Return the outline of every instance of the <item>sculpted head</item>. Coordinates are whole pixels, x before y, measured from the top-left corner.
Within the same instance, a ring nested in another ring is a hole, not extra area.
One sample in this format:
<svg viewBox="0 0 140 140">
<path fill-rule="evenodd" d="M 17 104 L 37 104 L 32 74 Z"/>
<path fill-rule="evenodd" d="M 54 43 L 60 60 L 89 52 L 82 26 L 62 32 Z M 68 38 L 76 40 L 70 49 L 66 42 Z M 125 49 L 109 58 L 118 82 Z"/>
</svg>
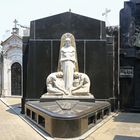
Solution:
<svg viewBox="0 0 140 140">
<path fill-rule="evenodd" d="M 56 77 L 58 78 L 62 78 L 63 76 L 63 74 L 60 70 L 58 73 L 57 71 Z"/>
<path fill-rule="evenodd" d="M 67 47 L 71 46 L 71 39 L 68 37 L 66 37 L 65 43 L 65 47 Z"/>
<path fill-rule="evenodd" d="M 74 78 L 77 79 L 79 78 L 79 73 L 77 72 L 74 73 Z"/>
</svg>

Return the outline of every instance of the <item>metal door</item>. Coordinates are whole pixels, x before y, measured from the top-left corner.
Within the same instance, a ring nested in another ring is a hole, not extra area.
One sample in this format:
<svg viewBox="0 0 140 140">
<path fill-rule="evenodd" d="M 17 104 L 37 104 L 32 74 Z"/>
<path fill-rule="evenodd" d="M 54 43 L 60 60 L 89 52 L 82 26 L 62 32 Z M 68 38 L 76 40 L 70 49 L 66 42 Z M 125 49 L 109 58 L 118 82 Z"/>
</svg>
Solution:
<svg viewBox="0 0 140 140">
<path fill-rule="evenodd" d="M 20 64 L 16 62 L 17 63 L 12 64 L 11 69 L 11 94 L 14 95 L 21 95 L 21 65 Z"/>
</svg>

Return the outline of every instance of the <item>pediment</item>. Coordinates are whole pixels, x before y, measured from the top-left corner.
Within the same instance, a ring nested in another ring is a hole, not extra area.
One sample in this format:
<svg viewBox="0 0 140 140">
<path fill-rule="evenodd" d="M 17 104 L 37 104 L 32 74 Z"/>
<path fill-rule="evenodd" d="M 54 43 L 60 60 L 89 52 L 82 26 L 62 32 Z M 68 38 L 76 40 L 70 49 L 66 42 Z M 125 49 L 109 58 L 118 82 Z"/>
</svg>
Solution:
<svg viewBox="0 0 140 140">
<path fill-rule="evenodd" d="M 4 46 L 8 44 L 20 44 L 18 43 L 22 42 L 22 38 L 19 36 L 15 34 L 12 35 L 3 42 L 2 41 L 1 45 Z"/>
<path fill-rule="evenodd" d="M 3 47 L 4 52 L 6 52 L 10 49 L 13 48 L 17 48 L 15 47 L 20 48 L 22 48 L 22 38 L 17 35 L 14 34 L 12 35 L 7 39 L 3 42 L 1 44 Z"/>
<path fill-rule="evenodd" d="M 55 15 L 40 19 L 32 21 L 31 22 L 30 35 L 30 39 L 60 39 L 63 34 L 69 32 L 73 34 L 77 39 L 100 39 L 101 37 L 101 29 L 102 31 L 102 39 L 105 39 L 105 22 L 103 21 L 77 14 L 70 12 L 66 12 L 64 13 L 63 13 Z"/>
</svg>

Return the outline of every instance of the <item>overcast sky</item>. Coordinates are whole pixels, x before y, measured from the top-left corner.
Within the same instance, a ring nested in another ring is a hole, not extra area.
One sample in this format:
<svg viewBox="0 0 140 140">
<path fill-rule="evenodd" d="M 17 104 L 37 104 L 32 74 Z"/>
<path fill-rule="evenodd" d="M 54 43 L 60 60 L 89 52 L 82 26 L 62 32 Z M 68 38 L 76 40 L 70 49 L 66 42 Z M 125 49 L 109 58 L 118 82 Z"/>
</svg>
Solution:
<svg viewBox="0 0 140 140">
<path fill-rule="evenodd" d="M 61 13 L 68 11 L 69 11 L 70 8 L 72 12 L 75 13 L 93 18 L 101 20 L 105 20 L 105 17 L 102 16 L 102 12 L 103 14 L 106 8 L 107 8 L 111 10 L 112 11 L 108 13 L 108 23 L 106 24 L 113 25 L 118 25 L 119 23 L 119 12 L 124 6 L 124 1 L 128 1 L 126 0 L 0 0 L 0 41 L 3 40 L 6 35 L 6 31 L 7 33 L 10 29 L 10 33 L 14 24 L 13 23 L 14 19 L 17 19 L 19 24 L 26 26 L 30 26 L 30 21 L 37 19 L 42 18 Z"/>
</svg>

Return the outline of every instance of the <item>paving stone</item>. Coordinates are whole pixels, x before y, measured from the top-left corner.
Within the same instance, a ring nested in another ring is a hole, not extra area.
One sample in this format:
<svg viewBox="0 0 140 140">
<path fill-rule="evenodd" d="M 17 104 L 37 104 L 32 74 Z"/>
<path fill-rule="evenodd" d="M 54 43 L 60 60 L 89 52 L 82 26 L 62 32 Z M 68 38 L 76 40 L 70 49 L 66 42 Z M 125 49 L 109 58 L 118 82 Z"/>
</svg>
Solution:
<svg viewBox="0 0 140 140">
<path fill-rule="evenodd" d="M 1 100 L 0 103 L 0 140 L 46 140 L 41 136 L 26 123 L 11 109 L 5 105 Z"/>
<path fill-rule="evenodd" d="M 104 124 L 92 133 L 85 139 L 81 139 L 84 140 L 140 140 L 140 113 L 124 113 L 118 112 L 120 113 L 117 113 L 112 117 Z M 14 113 L 12 109 L 11 109 L 1 102 L 0 103 L 0 129 L 1 127 L 0 136 L 0 140 L 44 140 L 43 137 L 42 137 L 27 124 L 15 113 Z M 21 99 L 19 98 L 4 98 L 3 101 L 9 105 L 15 110 L 20 113 L 20 105 Z"/>
</svg>

